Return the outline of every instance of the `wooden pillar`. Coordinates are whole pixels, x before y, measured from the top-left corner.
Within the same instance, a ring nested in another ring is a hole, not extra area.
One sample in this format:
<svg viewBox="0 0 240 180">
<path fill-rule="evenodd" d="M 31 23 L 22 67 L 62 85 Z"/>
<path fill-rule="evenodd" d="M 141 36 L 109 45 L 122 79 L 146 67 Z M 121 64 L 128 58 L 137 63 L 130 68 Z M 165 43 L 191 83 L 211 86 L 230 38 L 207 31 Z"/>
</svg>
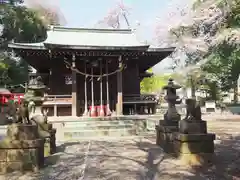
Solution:
<svg viewBox="0 0 240 180">
<path fill-rule="evenodd" d="M 107 73 L 106 80 L 106 97 L 107 95 L 106 99 L 107 97 L 106 111 L 106 115 L 109 116 L 111 115 L 110 105 L 109 98 L 109 83 L 108 79 L 109 81 L 108 77 L 109 79 L 108 74 L 108 60 L 106 60 L 106 75 Z"/>
<path fill-rule="evenodd" d="M 91 83 L 91 101 L 92 101 L 91 105 L 90 116 L 92 117 L 96 117 L 97 115 L 96 108 L 94 104 L 94 82 L 93 71 L 93 67 L 91 67 L 91 76 L 92 74 Z"/>
<path fill-rule="evenodd" d="M 116 112 L 117 110 L 117 115 L 122 115 L 123 113 L 123 97 L 122 88 L 123 90 L 122 85 L 122 71 L 119 71 L 117 74 L 117 105 Z M 122 63 L 122 56 L 119 56 L 118 62 L 119 64 L 119 69 L 122 69 L 123 64 Z"/>
<path fill-rule="evenodd" d="M 100 77 L 101 75 L 100 80 L 100 107 L 99 116 L 101 116 L 101 117 L 105 115 L 104 111 L 103 100 L 103 86 L 102 81 L 103 83 L 102 72 L 102 67 L 103 69 L 102 64 L 102 58 L 100 61 Z"/>
<path fill-rule="evenodd" d="M 77 116 L 77 91 L 76 78 L 77 74 L 76 76 L 76 71 L 72 70 L 72 116 Z M 75 68 L 76 66 L 75 62 L 76 58 L 75 59 L 75 54 L 73 54 L 72 57 L 72 67 Z"/>
<path fill-rule="evenodd" d="M 88 102 L 87 97 L 87 75 L 85 75 L 84 84 L 84 94 L 85 98 L 84 96 L 85 101 L 84 99 L 85 107 L 85 109 L 83 115 L 84 116 L 88 116 L 88 111 L 87 102 L 88 104 L 87 100 Z M 87 65 L 85 60 L 85 74 L 87 74 Z"/>
</svg>

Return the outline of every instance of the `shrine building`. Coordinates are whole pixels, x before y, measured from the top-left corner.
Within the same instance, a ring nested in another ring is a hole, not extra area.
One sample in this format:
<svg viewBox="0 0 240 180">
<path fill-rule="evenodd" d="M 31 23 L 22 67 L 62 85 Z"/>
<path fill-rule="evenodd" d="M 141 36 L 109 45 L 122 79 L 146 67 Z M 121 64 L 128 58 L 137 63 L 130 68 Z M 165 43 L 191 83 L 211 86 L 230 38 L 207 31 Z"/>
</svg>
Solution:
<svg viewBox="0 0 240 180">
<path fill-rule="evenodd" d="M 140 91 L 140 83 L 143 78 L 152 76 L 145 71 L 152 67 L 168 56 L 174 51 L 175 47 L 165 48 L 157 48 L 140 41 L 132 29 L 98 29 L 76 28 L 71 28 L 55 26 L 51 26 L 47 32 L 47 37 L 44 42 L 34 43 L 10 43 L 9 48 L 13 49 L 16 54 L 21 57 L 37 70 L 37 74 L 41 76 L 44 84 L 49 88 L 48 99 L 44 104 L 49 110 L 50 115 L 59 116 L 98 116 L 110 115 L 114 112 L 118 115 L 126 114 L 143 113 L 142 108 L 147 106 L 152 107 L 156 105 L 156 101 L 150 99 L 142 98 Z"/>
</svg>

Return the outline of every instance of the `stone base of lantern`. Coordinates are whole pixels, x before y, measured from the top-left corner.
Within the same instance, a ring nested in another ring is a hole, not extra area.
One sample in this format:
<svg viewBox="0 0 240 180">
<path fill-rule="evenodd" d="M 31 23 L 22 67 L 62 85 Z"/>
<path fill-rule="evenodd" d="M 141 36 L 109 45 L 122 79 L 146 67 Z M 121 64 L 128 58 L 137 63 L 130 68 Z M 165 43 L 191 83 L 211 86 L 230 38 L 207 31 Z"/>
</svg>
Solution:
<svg viewBox="0 0 240 180">
<path fill-rule="evenodd" d="M 212 160 L 214 153 L 214 146 L 215 134 L 185 134 L 177 133 L 175 134 L 174 147 L 176 155 L 181 161 L 183 164 L 193 166 L 200 166 L 205 165 L 212 162 Z"/>
<path fill-rule="evenodd" d="M 161 125 L 157 125 L 156 128 L 156 144 L 160 146 L 164 151 L 164 152 L 169 153 L 174 153 L 174 144 L 175 134 L 178 130 L 178 126 L 173 126 Z"/>
</svg>

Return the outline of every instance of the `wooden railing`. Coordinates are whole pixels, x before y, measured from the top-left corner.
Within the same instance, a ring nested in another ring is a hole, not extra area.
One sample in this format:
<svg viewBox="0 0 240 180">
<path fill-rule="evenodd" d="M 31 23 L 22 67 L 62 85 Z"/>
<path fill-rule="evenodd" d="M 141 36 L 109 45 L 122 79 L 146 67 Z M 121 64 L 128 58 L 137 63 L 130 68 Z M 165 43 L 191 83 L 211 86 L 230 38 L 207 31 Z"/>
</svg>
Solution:
<svg viewBox="0 0 240 180">
<path fill-rule="evenodd" d="M 133 101 L 156 101 L 156 95 L 152 94 L 127 94 L 123 96 L 123 100 L 124 102 Z"/>
<path fill-rule="evenodd" d="M 55 103 L 59 102 L 63 102 L 70 103 L 72 100 L 72 96 L 70 95 L 46 95 L 45 97 L 47 102 L 55 102 Z"/>
</svg>

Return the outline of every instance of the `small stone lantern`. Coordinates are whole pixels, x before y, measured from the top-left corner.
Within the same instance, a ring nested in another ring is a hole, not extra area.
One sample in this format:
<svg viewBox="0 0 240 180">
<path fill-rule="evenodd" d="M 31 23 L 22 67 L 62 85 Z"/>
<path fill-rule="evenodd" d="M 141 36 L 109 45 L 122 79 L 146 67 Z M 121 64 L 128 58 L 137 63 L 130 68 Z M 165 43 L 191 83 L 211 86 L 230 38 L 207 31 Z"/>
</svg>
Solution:
<svg viewBox="0 0 240 180">
<path fill-rule="evenodd" d="M 167 101 L 168 105 L 168 109 L 166 113 L 164 115 L 164 122 L 162 122 L 166 125 L 173 126 L 178 126 L 178 121 L 180 121 L 181 117 L 179 113 L 177 112 L 175 104 L 176 105 L 181 103 L 181 101 L 177 95 L 176 92 L 176 90 L 181 88 L 181 86 L 177 84 L 174 83 L 173 79 L 169 79 L 168 84 L 162 88 L 167 91 L 167 93 L 164 99 Z M 161 125 L 161 120 L 160 123 Z"/>
</svg>

